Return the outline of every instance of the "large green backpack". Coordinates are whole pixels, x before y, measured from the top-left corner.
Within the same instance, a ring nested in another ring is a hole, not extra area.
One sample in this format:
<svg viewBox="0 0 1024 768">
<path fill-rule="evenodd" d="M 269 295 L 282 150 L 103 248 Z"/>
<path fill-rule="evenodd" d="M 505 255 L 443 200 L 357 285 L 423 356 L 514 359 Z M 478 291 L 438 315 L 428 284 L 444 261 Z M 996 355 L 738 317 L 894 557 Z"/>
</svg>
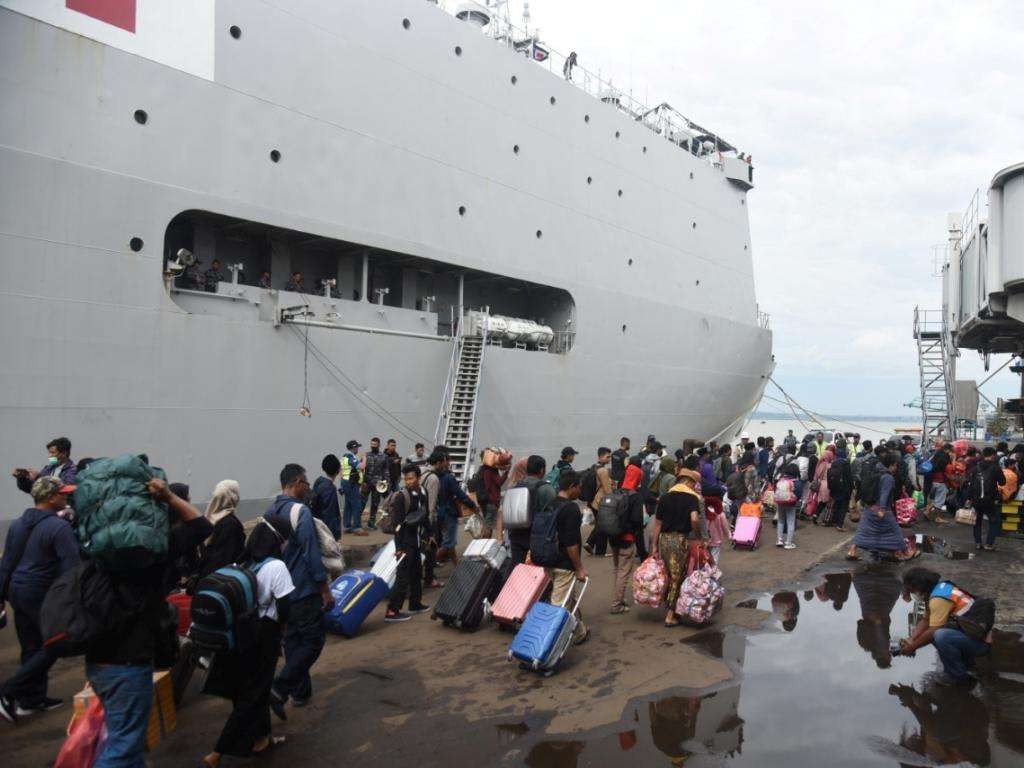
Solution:
<svg viewBox="0 0 1024 768">
<path fill-rule="evenodd" d="M 76 533 L 85 553 L 111 570 L 128 570 L 147 567 L 167 558 L 170 528 L 167 508 L 149 494 L 146 485 L 151 478 L 166 479 L 163 471 L 149 465 L 137 456 L 127 454 L 114 458 L 96 459 L 77 475 L 74 501 L 77 523 Z"/>
</svg>

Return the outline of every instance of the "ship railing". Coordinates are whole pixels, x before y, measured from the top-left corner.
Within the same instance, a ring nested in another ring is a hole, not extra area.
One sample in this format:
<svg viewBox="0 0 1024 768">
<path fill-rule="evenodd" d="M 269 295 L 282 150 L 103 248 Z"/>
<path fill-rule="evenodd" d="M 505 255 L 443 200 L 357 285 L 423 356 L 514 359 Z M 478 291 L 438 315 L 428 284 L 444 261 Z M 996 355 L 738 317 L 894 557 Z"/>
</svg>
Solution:
<svg viewBox="0 0 1024 768">
<path fill-rule="evenodd" d="M 456 323 L 452 317 L 452 350 L 448 372 L 443 391 L 437 424 L 436 423 L 434 445 L 442 444 L 447 426 L 448 414 L 457 377 L 462 345 L 464 321 Z"/>
<path fill-rule="evenodd" d="M 484 321 L 481 335 L 482 339 L 478 369 L 472 401 L 473 405 L 473 413 L 469 423 L 466 445 L 466 454 L 462 478 L 463 482 L 473 476 L 474 460 L 476 456 L 474 444 L 476 419 L 479 407 L 479 393 L 483 372 L 484 359 L 488 341 L 489 331 L 490 305 L 484 307 Z M 460 320 L 460 325 L 464 324 Z"/>
<path fill-rule="evenodd" d="M 757 311 L 757 323 L 760 328 L 766 330 L 770 330 L 770 314 L 759 309 Z"/>
<path fill-rule="evenodd" d="M 560 332 L 555 332 L 551 341 L 547 348 L 547 352 L 558 354 L 566 354 L 573 348 L 576 332 L 562 331 Z"/>
<path fill-rule="evenodd" d="M 694 146 L 692 153 L 713 165 L 722 166 L 722 153 L 735 153 L 735 147 L 690 120 L 666 103 L 651 106 L 615 86 L 610 78 L 605 79 L 600 71 L 595 72 L 575 63 L 569 73 L 564 72 L 568 57 L 506 19 L 493 19 L 489 29 L 492 38 L 521 54 L 595 98 L 612 105 L 632 119 L 643 124 L 653 132 L 672 143 L 690 150 L 690 139 L 699 137 L 704 141 L 711 141 L 714 146 L 709 152 L 704 146 Z"/>
</svg>

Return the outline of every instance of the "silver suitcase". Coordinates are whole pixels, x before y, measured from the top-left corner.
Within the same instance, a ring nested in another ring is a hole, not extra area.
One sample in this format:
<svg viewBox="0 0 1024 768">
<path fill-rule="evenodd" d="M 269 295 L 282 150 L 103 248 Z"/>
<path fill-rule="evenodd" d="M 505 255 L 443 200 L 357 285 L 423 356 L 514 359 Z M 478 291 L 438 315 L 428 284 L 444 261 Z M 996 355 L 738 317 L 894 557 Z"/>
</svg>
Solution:
<svg viewBox="0 0 1024 768">
<path fill-rule="evenodd" d="M 504 527 L 508 529 L 522 529 L 531 527 L 531 518 L 529 488 L 524 487 L 515 487 L 506 491 L 501 506 L 501 511 Z"/>
<path fill-rule="evenodd" d="M 494 539 L 478 539 L 471 542 L 467 547 L 463 554 L 464 559 L 478 560 L 482 560 L 488 563 L 494 570 L 498 571 L 507 557 L 507 552 L 498 540 Z"/>
</svg>

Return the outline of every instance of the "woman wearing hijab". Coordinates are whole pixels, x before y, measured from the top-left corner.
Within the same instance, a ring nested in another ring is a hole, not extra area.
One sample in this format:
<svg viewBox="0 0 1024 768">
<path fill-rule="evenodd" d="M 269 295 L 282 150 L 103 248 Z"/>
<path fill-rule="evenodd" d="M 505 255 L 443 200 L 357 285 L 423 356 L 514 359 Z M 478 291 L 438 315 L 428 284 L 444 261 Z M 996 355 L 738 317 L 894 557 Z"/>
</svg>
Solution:
<svg viewBox="0 0 1024 768">
<path fill-rule="evenodd" d="M 686 576 L 686 567 L 689 549 L 688 540 L 690 536 L 700 534 L 701 498 L 696 489 L 700 479 L 700 473 L 694 469 L 680 468 L 677 473 L 677 483 L 659 498 L 652 536 L 652 557 L 664 560 L 669 579 L 669 587 L 667 596 L 668 610 L 665 620 L 666 627 L 676 626 L 680 623 L 675 609 L 682 583 Z"/>
<path fill-rule="evenodd" d="M 830 444 L 824 451 L 822 456 L 816 465 L 811 485 L 815 510 L 813 514 L 815 524 L 825 520 L 826 508 L 831 499 L 827 477 L 828 470 L 836 455 L 834 446 Z"/>
<path fill-rule="evenodd" d="M 281 645 L 282 625 L 287 622 L 290 606 L 289 596 L 294 590 L 293 582 L 281 555 L 292 529 L 286 518 L 276 516 L 271 519 L 261 518 L 246 542 L 242 562 L 256 574 L 258 623 L 253 642 L 230 653 L 216 654 L 203 692 L 232 700 L 233 708 L 223 728 L 214 750 L 203 758 L 202 765 L 213 768 L 219 765 L 223 755 L 245 758 L 266 752 L 284 743 L 284 737 L 271 736 L 270 693 Z"/>
<path fill-rule="evenodd" d="M 240 496 L 239 484 L 235 480 L 225 479 L 216 484 L 204 516 L 213 526 L 213 533 L 201 544 L 198 572 L 198 577 L 201 578 L 227 565 L 237 562 L 242 556 L 245 546 L 245 535 L 243 525 L 236 515 L 236 509 Z"/>
</svg>

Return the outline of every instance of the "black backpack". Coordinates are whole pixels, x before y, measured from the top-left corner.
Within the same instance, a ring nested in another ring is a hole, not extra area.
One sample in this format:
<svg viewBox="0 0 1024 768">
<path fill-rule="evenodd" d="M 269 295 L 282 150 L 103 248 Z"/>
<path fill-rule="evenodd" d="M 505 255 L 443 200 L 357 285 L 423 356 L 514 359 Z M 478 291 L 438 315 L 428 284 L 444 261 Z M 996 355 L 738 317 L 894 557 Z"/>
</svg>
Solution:
<svg viewBox="0 0 1024 768">
<path fill-rule="evenodd" d="M 596 472 L 599 465 L 595 464 L 583 472 L 580 481 L 581 489 L 579 499 L 588 504 L 592 502 L 597 494 L 598 483 Z"/>
<path fill-rule="evenodd" d="M 827 472 L 827 483 L 829 491 L 835 496 L 842 497 L 846 495 L 850 491 L 846 469 L 846 464 L 844 459 L 837 458 L 831 464 Z"/>
<path fill-rule="evenodd" d="M 599 531 L 609 536 L 616 537 L 620 535 L 627 529 L 629 521 L 630 500 L 631 492 L 627 490 L 616 490 L 603 497 L 596 514 L 596 526 Z"/>
<path fill-rule="evenodd" d="M 999 501 L 1000 497 L 998 489 L 998 485 L 995 474 L 998 469 L 996 464 L 982 461 L 975 467 L 971 477 L 970 496 L 972 501 L 992 500 Z"/>
<path fill-rule="evenodd" d="M 624 477 L 626 469 L 626 463 L 628 456 L 621 449 L 612 453 L 610 465 L 610 476 L 614 481 L 621 482 Z"/>
<path fill-rule="evenodd" d="M 974 598 L 970 607 L 961 615 L 950 615 L 947 626 L 958 629 L 972 639 L 983 641 L 992 629 L 995 622 L 995 614 L 996 606 L 994 600 L 987 598 Z"/>
<path fill-rule="evenodd" d="M 325 508 L 324 503 L 316 488 L 320 485 L 320 478 L 314 484 L 304 500 L 305 505 L 309 508 L 314 517 L 322 519 Z"/>
<path fill-rule="evenodd" d="M 255 640 L 258 622 L 257 607 L 257 586 L 256 573 L 264 563 L 259 563 L 252 569 L 237 565 L 225 566 L 199 580 L 191 605 L 191 624 L 188 635 L 198 648 L 207 652 L 227 652 L 250 647 Z"/>
<path fill-rule="evenodd" d="M 858 496 L 860 503 L 870 506 L 878 503 L 880 498 L 880 483 L 882 471 L 881 462 L 877 456 L 869 456 L 862 465 L 860 471 L 860 483 Z"/>
<path fill-rule="evenodd" d="M 729 499 L 734 501 L 742 499 L 746 496 L 746 485 L 743 473 L 739 471 L 735 471 L 726 478 L 726 485 L 727 495 Z"/>
<path fill-rule="evenodd" d="M 535 513 L 531 524 L 530 543 L 530 557 L 533 564 L 544 567 L 554 567 L 558 562 L 560 557 L 557 534 L 557 519 L 559 513 L 566 503 L 574 503 L 559 497 L 550 504 Z"/>
<path fill-rule="evenodd" d="M 64 657 L 85 654 L 91 643 L 117 630 L 128 619 L 143 609 L 144 596 L 133 595 L 127 588 L 123 588 L 113 581 L 96 560 L 86 560 L 58 577 L 51 585 L 41 605 L 39 622 L 44 646 L 53 656 Z"/>
</svg>

